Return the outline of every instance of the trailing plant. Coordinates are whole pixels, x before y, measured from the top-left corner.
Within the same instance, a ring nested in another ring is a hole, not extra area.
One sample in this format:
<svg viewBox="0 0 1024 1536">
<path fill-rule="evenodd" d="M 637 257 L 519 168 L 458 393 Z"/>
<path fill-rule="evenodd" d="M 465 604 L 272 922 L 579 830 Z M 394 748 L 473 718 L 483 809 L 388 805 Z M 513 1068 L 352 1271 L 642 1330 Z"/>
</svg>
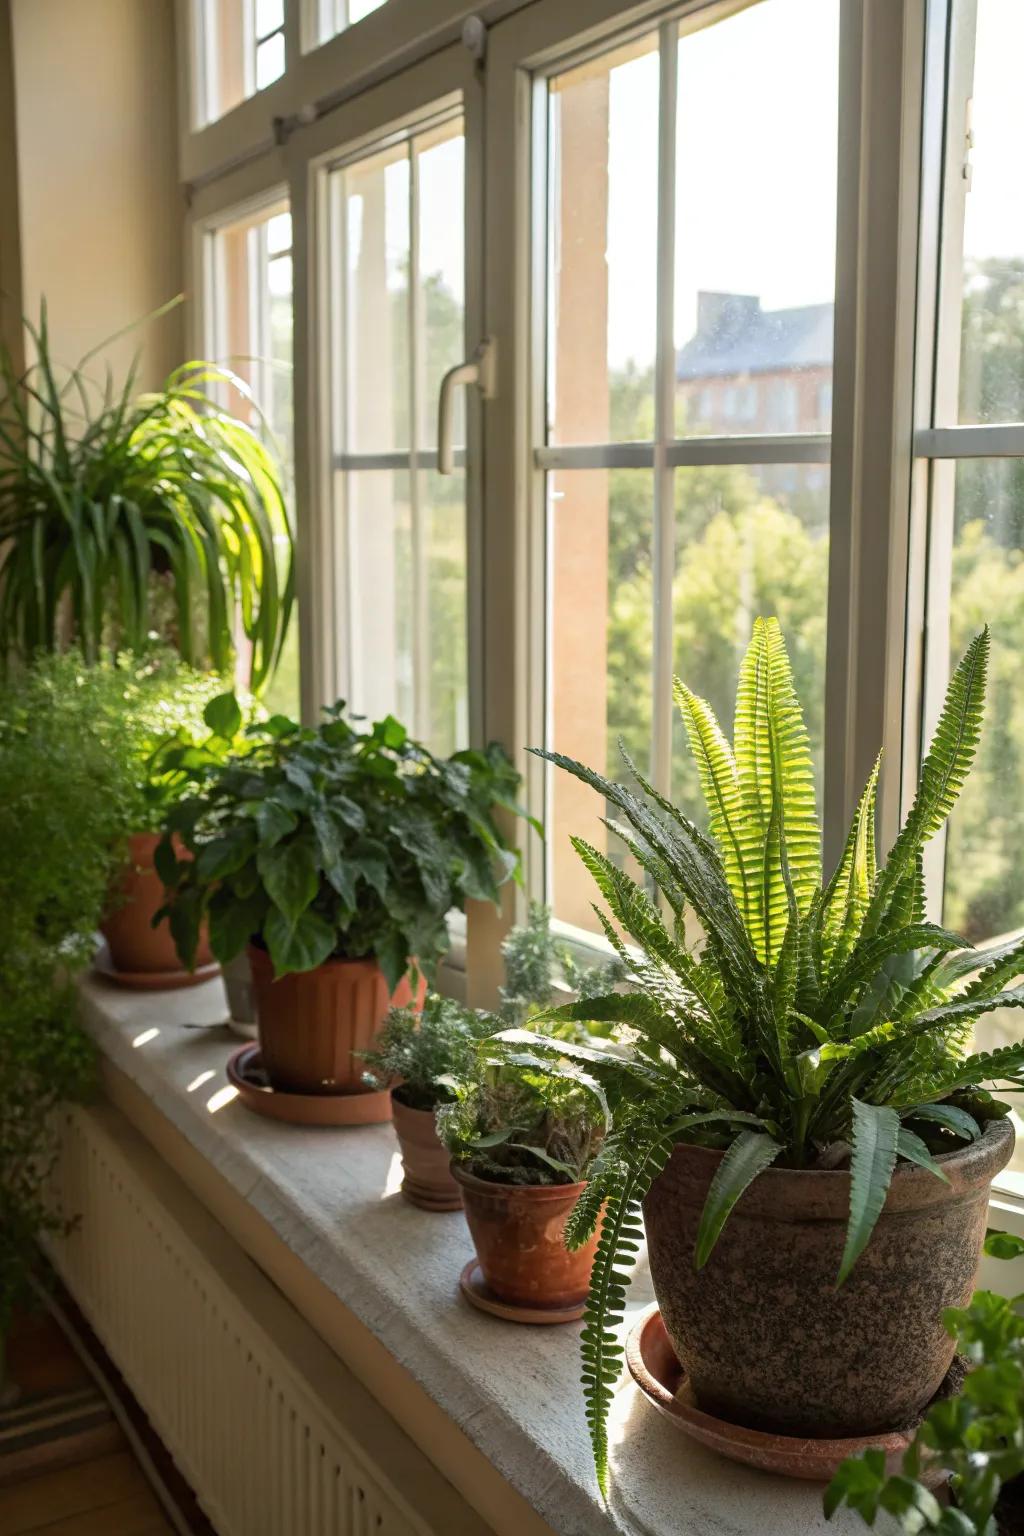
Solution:
<svg viewBox="0 0 1024 1536">
<path fill-rule="evenodd" d="M 1009 1299 L 991 1291 L 977 1291 L 966 1309 L 946 1309 L 942 1321 L 970 1366 L 959 1395 L 933 1402 L 902 1462 L 901 1472 L 887 1475 L 885 1453 L 873 1448 L 843 1463 L 826 1492 L 823 1506 L 829 1518 L 845 1503 L 873 1527 L 880 1511 L 896 1518 L 906 1533 L 934 1532 L 942 1536 L 1000 1536 L 1004 1506 L 1015 1493 L 1019 1520 L 1020 1493 L 1005 1486 L 1024 1474 L 1024 1324 L 1020 1297 Z M 949 1473 L 953 1504 L 943 1504 L 921 1480 L 923 1467 L 937 1464 Z M 992 1257 L 1013 1258 L 1024 1255 L 1024 1241 L 1005 1233 L 991 1233 L 985 1249 Z M 1009 1532 L 1021 1528 L 1017 1522 L 1004 1528 Z"/>
<path fill-rule="evenodd" d="M 1018 1092 L 1024 1083 L 1024 1044 L 972 1053 L 967 1044 L 973 1022 L 992 1009 L 1024 1006 L 1024 988 L 1003 988 L 1024 969 L 1024 940 L 980 952 L 926 919 L 921 850 L 948 817 L 973 760 L 981 727 L 989 637 L 980 633 L 955 671 L 909 815 L 883 865 L 876 855 L 875 812 L 879 764 L 871 772 L 837 868 L 824 882 L 808 739 L 778 621 L 759 619 L 740 671 L 732 746 L 705 701 L 677 681 L 675 693 L 707 803 L 709 835 L 653 788 L 624 752 L 637 789 L 610 780 L 568 757 L 541 753 L 599 792 L 615 815 L 607 824 L 645 873 L 646 888 L 583 838 L 572 839 L 608 908 L 597 908 L 606 935 L 630 971 L 633 989 L 548 1010 L 546 1020 L 606 1019 L 630 1027 L 634 1044 L 609 1056 L 525 1031 L 512 1032 L 510 1045 L 583 1059 L 591 1071 L 625 1081 L 614 1128 L 566 1234 L 571 1247 L 585 1241 L 607 1201 L 583 1336 L 584 1388 L 600 1486 L 607 1490 L 606 1414 L 623 1358 L 616 1331 L 641 1229 L 641 1200 L 678 1141 L 696 1141 L 725 1149 L 702 1211 L 694 1258 L 704 1266 L 729 1214 L 751 1181 L 772 1164 L 794 1168 L 851 1166 L 850 1222 L 836 1283 L 843 1283 L 871 1236 L 898 1159 L 946 1176 L 935 1155 L 981 1135 L 985 1119 L 1007 1113 L 981 1086 L 998 1080 Z M 688 911 L 701 938 L 688 945 L 685 926 Z"/>
<path fill-rule="evenodd" d="M 497 902 L 501 882 L 519 874 L 519 855 L 504 839 L 494 815 L 499 807 L 514 811 L 519 777 L 498 745 L 439 760 L 390 715 L 367 731 L 358 731 L 338 704 L 317 728 L 303 728 L 280 715 L 248 728 L 249 750 L 244 760 L 230 759 L 212 771 L 203 789 L 171 808 L 156 865 L 168 891 L 166 914 L 184 965 L 193 965 L 200 925 L 208 917 L 212 950 L 225 965 L 251 940 L 266 946 L 277 976 L 312 969 L 331 958 L 376 957 L 392 992 L 413 963 L 430 976 L 448 945 L 447 913 L 469 898 Z M 175 835 L 193 858 L 175 856 Z"/>
<path fill-rule="evenodd" d="M 374 1049 L 362 1054 L 369 1067 L 365 1075 L 368 1087 L 378 1090 L 392 1088 L 399 1099 L 409 1108 L 430 1111 L 454 1099 L 451 1079 L 464 1077 L 474 1068 L 476 1044 L 492 1034 L 496 1024 L 492 1016 L 465 1007 L 454 1000 L 434 993 L 428 995 L 421 1012 L 408 1008 L 391 1008 L 377 1037 Z"/>
<path fill-rule="evenodd" d="M 136 396 L 135 367 L 117 390 L 109 373 L 102 387 L 87 372 L 94 352 L 69 371 L 59 369 L 52 355 L 44 304 L 38 328 L 26 323 L 36 361 L 19 377 L 7 348 L 0 349 L 0 603 L 0 654 L 24 656 L 74 640 L 90 664 L 106 650 L 143 650 L 151 629 L 154 578 L 165 579 L 174 597 L 174 616 L 170 635 L 185 661 L 226 673 L 234 668 L 236 631 L 244 633 L 251 658 L 250 686 L 259 693 L 275 670 L 292 609 L 292 537 L 277 464 L 254 430 L 215 403 L 210 394 L 232 388 L 254 407 L 248 387 L 236 376 L 205 362 L 191 362 L 173 371 L 160 391 Z"/>
<path fill-rule="evenodd" d="M 483 1051 L 479 1054 L 474 1069 L 465 1077 L 450 1080 L 452 1100 L 437 1109 L 437 1133 L 453 1159 L 479 1178 L 505 1184 L 528 1185 L 574 1184 L 586 1180 L 605 1133 L 608 1118 L 596 1082 L 568 1065 L 558 1076 L 546 1069 L 545 1063 L 524 1058 L 497 1059 Z"/>
</svg>

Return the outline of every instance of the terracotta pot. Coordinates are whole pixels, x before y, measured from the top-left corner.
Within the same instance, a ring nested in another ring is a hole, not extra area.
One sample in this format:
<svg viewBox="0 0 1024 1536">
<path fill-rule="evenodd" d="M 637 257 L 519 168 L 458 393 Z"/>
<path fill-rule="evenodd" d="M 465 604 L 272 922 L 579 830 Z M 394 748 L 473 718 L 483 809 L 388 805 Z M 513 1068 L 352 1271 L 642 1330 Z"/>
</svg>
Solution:
<svg viewBox="0 0 1024 1536">
<path fill-rule="evenodd" d="M 580 1304 L 587 1296 L 599 1233 L 583 1248 L 570 1254 L 563 1241 L 566 1221 L 585 1184 L 544 1186 L 506 1185 L 478 1178 L 456 1163 L 451 1163 L 452 1176 L 462 1188 L 466 1217 L 485 1283 L 498 1299 L 517 1306 L 562 1308 Z"/>
<path fill-rule="evenodd" d="M 127 866 L 117 879 L 111 909 L 100 926 L 107 941 L 115 970 L 124 973 L 180 973 L 183 969 L 167 921 L 153 929 L 152 919 L 165 902 L 165 889 L 154 867 L 155 850 L 162 837 L 160 833 L 138 833 L 129 838 Z M 205 925 L 200 934 L 195 964 L 197 970 L 213 961 Z"/>
<path fill-rule="evenodd" d="M 973 1290 L 986 1223 L 990 1181 L 1010 1159 L 1014 1136 L 1008 1120 L 991 1121 L 978 1143 L 939 1158 L 949 1185 L 923 1169 L 900 1163 L 872 1239 L 841 1289 L 834 1287 L 844 1243 L 850 1191 L 850 1173 L 767 1169 L 739 1199 L 703 1271 L 694 1267 L 695 1239 L 706 1192 L 723 1153 L 699 1147 L 677 1146 L 644 1203 L 651 1277 L 668 1333 L 701 1410 L 736 1424 L 779 1433 L 831 1437 L 880 1433 L 912 1424 L 937 1391 L 953 1358 L 954 1343 L 941 1324 L 943 1308 L 965 1306 Z"/>
<path fill-rule="evenodd" d="M 443 1211 L 458 1210 L 463 1204 L 461 1189 L 452 1176 L 449 1155 L 437 1136 L 434 1111 L 415 1109 L 403 1104 L 398 1091 L 392 1091 L 393 1120 L 401 1151 L 404 1171 L 402 1193 L 412 1203 L 424 1209 Z"/>
<path fill-rule="evenodd" d="M 341 1094 L 365 1091 L 363 1062 L 353 1053 L 369 1050 L 390 1007 L 422 1006 L 426 983 L 420 978 L 415 1001 L 408 977 L 403 978 L 392 998 L 380 967 L 374 959 L 346 960 L 333 959 L 311 971 L 275 979 L 269 953 L 253 944 L 247 949 L 252 970 L 262 1064 L 273 1087 L 292 1093 Z"/>
</svg>

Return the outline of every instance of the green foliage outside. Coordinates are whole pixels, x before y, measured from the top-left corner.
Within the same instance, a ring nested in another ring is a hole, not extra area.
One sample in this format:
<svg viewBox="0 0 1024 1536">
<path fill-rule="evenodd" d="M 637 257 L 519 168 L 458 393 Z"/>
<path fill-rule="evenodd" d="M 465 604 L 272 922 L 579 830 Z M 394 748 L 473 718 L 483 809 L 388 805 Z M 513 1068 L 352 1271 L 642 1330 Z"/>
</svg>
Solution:
<svg viewBox="0 0 1024 1536">
<path fill-rule="evenodd" d="M 516 1028 L 502 1035 L 510 1052 L 548 1059 L 556 1076 L 572 1061 L 614 1090 L 615 1125 L 566 1231 L 570 1247 L 586 1241 L 606 1205 L 584 1332 L 584 1386 L 600 1485 L 607 1489 L 606 1412 L 622 1361 L 615 1332 L 641 1232 L 641 1200 L 679 1140 L 723 1148 L 699 1224 L 694 1262 L 703 1268 L 739 1196 L 767 1167 L 851 1167 L 850 1217 L 837 1283 L 842 1285 L 870 1239 L 899 1158 L 946 1177 L 935 1155 L 981 1135 L 985 1120 L 1008 1113 L 982 1086 L 994 1082 L 1024 1091 L 1024 1043 L 971 1055 L 968 1044 L 973 1023 L 996 1008 L 1024 1008 L 1024 987 L 1005 988 L 1024 968 L 1024 939 L 982 952 L 925 919 L 922 850 L 948 818 L 974 760 L 981 732 L 989 642 L 986 630 L 973 639 L 954 675 L 909 815 L 884 864 L 876 852 L 875 816 L 879 763 L 865 786 L 840 863 L 824 880 L 810 745 L 778 621 L 758 619 L 740 670 L 731 745 L 706 700 L 678 681 L 674 692 L 704 796 L 710 836 L 654 791 L 636 763 L 624 760 L 638 791 L 558 754 L 541 754 L 599 792 L 618 813 L 613 830 L 660 897 L 662 906 L 607 856 L 578 837 L 572 841 L 612 915 L 603 921 L 607 938 L 629 968 L 634 988 L 551 1009 L 541 1021 L 606 1020 L 629 1028 L 633 1041 L 606 1052 Z M 702 948 L 687 943 L 687 917 L 697 920 Z"/>
<path fill-rule="evenodd" d="M 937 1401 L 929 1409 L 911 1447 L 904 1456 L 900 1472 L 888 1476 L 884 1452 L 874 1448 L 844 1463 L 825 1493 L 824 1508 L 829 1519 L 845 1503 L 873 1527 L 879 1514 L 894 1516 L 907 1536 L 936 1532 L 936 1536 L 997 1536 L 1019 1530 L 1024 1490 L 1005 1486 L 1024 1477 L 1024 1323 L 1018 1298 L 1012 1300 L 991 1291 L 977 1291 L 966 1309 L 947 1309 L 942 1320 L 970 1368 L 958 1395 Z M 993 1257 L 1011 1259 L 1024 1255 L 1024 1241 L 1005 1233 L 991 1233 L 985 1249 Z M 921 1480 L 936 1465 L 949 1472 L 952 1501 L 950 1505 Z"/>
</svg>

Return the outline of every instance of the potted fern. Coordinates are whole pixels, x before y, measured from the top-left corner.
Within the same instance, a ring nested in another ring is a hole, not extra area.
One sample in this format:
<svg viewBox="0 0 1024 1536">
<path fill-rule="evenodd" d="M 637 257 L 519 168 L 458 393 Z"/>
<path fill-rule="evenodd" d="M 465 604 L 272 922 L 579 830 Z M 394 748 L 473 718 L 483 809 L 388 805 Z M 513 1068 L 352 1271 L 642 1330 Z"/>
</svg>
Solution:
<svg viewBox="0 0 1024 1536">
<path fill-rule="evenodd" d="M 636 1044 L 591 1071 L 625 1079 L 613 1127 L 566 1231 L 570 1247 L 591 1242 L 598 1211 L 605 1209 L 583 1337 L 584 1383 L 599 1483 L 608 1490 L 606 1414 L 623 1360 L 619 1335 L 628 1273 L 646 1224 L 651 1273 L 666 1327 L 701 1407 L 731 1422 L 786 1434 L 832 1437 L 901 1428 L 914 1421 L 942 1382 L 954 1349 L 940 1316 L 969 1299 L 985 1227 L 989 1183 L 1011 1156 L 1013 1136 L 1006 1109 L 982 1085 L 1024 1086 L 1024 1044 L 973 1054 L 966 1043 L 973 1021 L 991 1010 L 1024 1005 L 1024 988 L 1003 989 L 1024 967 L 1024 940 L 982 953 L 925 919 L 921 849 L 945 822 L 971 765 L 981 729 L 989 636 L 978 635 L 955 672 L 910 813 L 883 866 L 874 847 L 878 763 L 864 790 L 838 867 L 824 884 L 808 739 L 778 622 L 759 619 L 740 671 L 734 745 L 730 746 L 706 703 L 679 682 L 675 693 L 708 805 L 709 835 L 652 788 L 628 759 L 639 793 L 558 754 L 543 754 L 597 790 L 621 817 L 612 827 L 643 870 L 658 901 L 605 855 L 578 838 L 573 841 L 612 914 L 601 916 L 609 940 L 629 967 L 633 990 L 552 1009 L 547 1019 L 606 1018 L 630 1027 Z M 554 1049 L 542 1036 L 515 1030 L 505 1048 Z M 693 916 L 695 943 L 684 936 L 684 908 Z"/>
</svg>

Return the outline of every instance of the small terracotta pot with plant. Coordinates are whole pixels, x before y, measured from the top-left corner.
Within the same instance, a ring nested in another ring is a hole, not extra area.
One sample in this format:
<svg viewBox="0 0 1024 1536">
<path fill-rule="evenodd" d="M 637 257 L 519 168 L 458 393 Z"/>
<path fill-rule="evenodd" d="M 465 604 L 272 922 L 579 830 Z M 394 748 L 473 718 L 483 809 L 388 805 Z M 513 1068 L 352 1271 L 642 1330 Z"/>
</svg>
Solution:
<svg viewBox="0 0 1024 1536">
<path fill-rule="evenodd" d="M 280 715 L 248 728 L 246 756 L 219 764 L 199 793 L 172 808 L 156 860 L 167 891 L 166 915 L 184 965 L 194 966 L 203 923 L 208 922 L 212 952 L 225 965 L 247 947 L 251 959 L 262 1064 L 274 1090 L 325 1096 L 366 1092 L 361 1055 L 372 1047 L 390 1005 L 421 1004 L 426 982 L 449 945 L 447 914 L 470 898 L 498 902 L 501 882 L 519 873 L 519 855 L 505 840 L 494 817 L 499 806 L 514 810 L 518 775 L 498 745 L 438 760 L 390 716 L 363 733 L 348 722 L 337 704 L 317 728 L 304 728 Z"/>
<path fill-rule="evenodd" d="M 407 1007 L 390 1010 L 373 1049 L 365 1053 L 367 1084 L 376 1090 L 390 1088 L 393 1107 L 393 1121 L 401 1150 L 404 1170 L 402 1193 L 412 1203 L 427 1210 L 455 1211 L 463 1206 L 461 1188 L 451 1174 L 449 1153 L 438 1137 L 435 1121 L 436 1110 L 454 1101 L 452 1082 L 472 1069 L 476 1044 L 494 1032 L 494 1018 L 436 994 L 430 994 L 421 1013 Z"/>
<path fill-rule="evenodd" d="M 599 1232 L 593 1230 L 570 1250 L 566 1245 L 566 1223 L 583 1192 L 607 1124 L 604 1097 L 593 1078 L 566 1063 L 564 1073 L 553 1074 L 523 1058 L 502 1063 L 482 1054 L 472 1075 L 453 1084 L 454 1098 L 437 1113 L 438 1134 L 452 1158 L 452 1175 L 461 1187 L 467 1219 L 484 1284 L 495 1299 L 511 1308 L 536 1311 L 573 1309 L 581 1304 L 588 1292 Z"/>
<path fill-rule="evenodd" d="M 876 852 L 877 763 L 869 778 L 837 869 L 824 882 L 809 742 L 778 622 L 759 618 L 739 676 L 734 744 L 728 743 L 708 704 L 677 682 L 676 696 L 707 802 L 707 833 L 658 793 L 626 755 L 637 790 L 554 754 L 552 760 L 595 789 L 621 819 L 611 824 L 662 902 L 582 838 L 573 840 L 611 912 L 606 935 L 630 967 L 633 989 L 549 1011 L 547 1022 L 599 1017 L 630 1026 L 635 1044 L 589 1068 L 616 1092 L 615 1124 L 572 1222 L 572 1240 L 585 1242 L 603 1205 L 605 1212 L 584 1333 L 584 1380 L 599 1480 L 607 1488 L 606 1414 L 622 1363 L 615 1330 L 622 1317 L 624 1281 L 646 1229 L 651 1275 L 665 1326 L 699 1407 L 732 1424 L 782 1434 L 831 1438 L 904 1429 L 915 1421 L 945 1379 L 955 1347 L 941 1316 L 971 1296 L 986 1223 L 989 1185 L 1013 1152 L 1008 1105 L 993 1099 L 985 1084 L 1024 1088 L 1024 1044 L 971 1053 L 971 1026 L 991 1010 L 1024 1007 L 1024 987 L 1005 987 L 1024 970 L 1024 940 L 981 951 L 926 919 L 922 849 L 947 818 L 974 759 L 981 728 L 989 638 L 980 633 L 955 671 L 909 814 L 883 864 Z M 573 1045 L 517 1030 L 509 1048 L 573 1055 Z M 688 944 L 683 919 L 692 912 L 701 938 Z"/>
</svg>

